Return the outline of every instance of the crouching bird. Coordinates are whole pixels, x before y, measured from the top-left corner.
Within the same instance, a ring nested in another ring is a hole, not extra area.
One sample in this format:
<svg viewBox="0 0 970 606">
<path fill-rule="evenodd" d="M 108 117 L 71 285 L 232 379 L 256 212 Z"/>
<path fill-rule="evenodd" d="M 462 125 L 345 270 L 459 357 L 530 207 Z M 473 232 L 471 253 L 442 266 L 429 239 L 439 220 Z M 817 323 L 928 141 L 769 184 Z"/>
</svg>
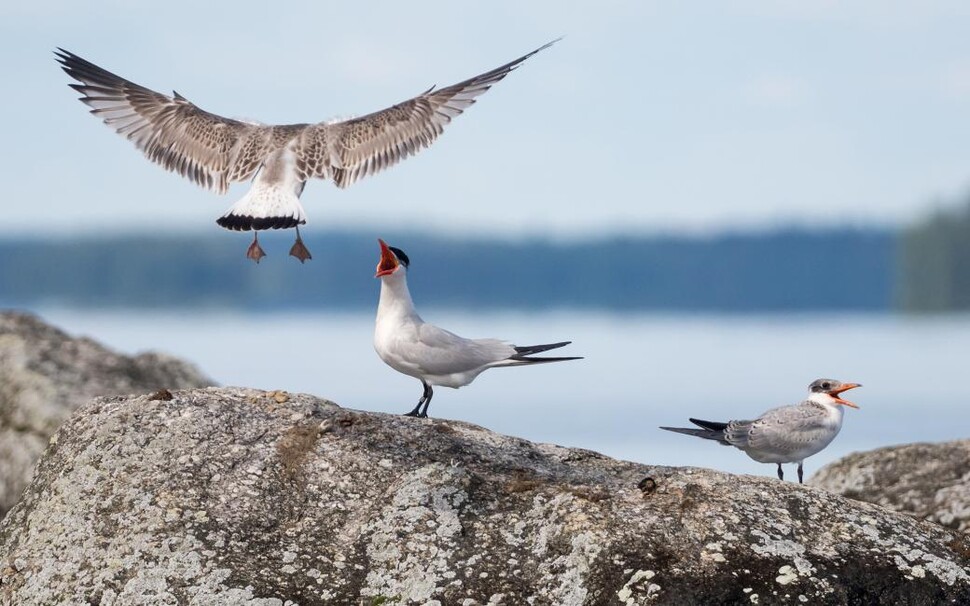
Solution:
<svg viewBox="0 0 970 606">
<path fill-rule="evenodd" d="M 840 432 L 843 421 L 843 406 L 858 408 L 855 404 L 839 397 L 842 392 L 862 386 L 856 383 L 845 383 L 831 379 L 817 379 L 809 385 L 809 396 L 799 404 L 770 409 L 755 420 L 733 420 L 725 423 L 689 418 L 700 429 L 667 427 L 661 429 L 699 437 L 735 447 L 743 451 L 756 461 L 764 463 L 776 463 L 778 479 L 784 480 L 782 463 L 798 463 L 797 472 L 799 483 L 803 483 L 803 461 L 827 447 Z"/>
<path fill-rule="evenodd" d="M 381 255 L 375 277 L 382 280 L 375 327 L 374 346 L 380 358 L 397 371 L 420 380 L 424 391 L 417 404 L 408 416 L 425 417 L 433 394 L 433 385 L 457 388 L 470 384 L 480 373 L 491 368 L 528 365 L 582 359 L 581 357 L 539 357 L 534 355 L 568 345 L 570 341 L 528 346 L 517 346 L 498 339 L 467 339 L 424 321 L 416 311 L 409 292 L 406 276 L 410 261 L 403 250 L 388 245 L 380 239 Z"/>
</svg>

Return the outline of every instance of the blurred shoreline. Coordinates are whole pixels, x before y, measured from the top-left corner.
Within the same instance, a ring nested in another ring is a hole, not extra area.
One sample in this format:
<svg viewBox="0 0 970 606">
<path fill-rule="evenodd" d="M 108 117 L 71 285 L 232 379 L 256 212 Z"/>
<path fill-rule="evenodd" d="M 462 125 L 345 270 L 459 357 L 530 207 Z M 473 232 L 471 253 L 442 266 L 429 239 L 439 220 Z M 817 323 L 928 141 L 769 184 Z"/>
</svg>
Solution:
<svg viewBox="0 0 970 606">
<path fill-rule="evenodd" d="M 517 241 L 485 236 L 463 238 L 427 233 L 303 232 L 314 258 L 304 266 L 286 255 L 294 234 L 265 232 L 259 238 L 269 256 L 257 266 L 243 257 L 252 235 L 217 232 L 180 235 L 82 236 L 54 239 L 0 239 L 0 303 L 5 307 L 37 307 L 163 309 L 228 309 L 244 311 L 340 310 L 359 311 L 372 309 L 378 292 L 373 278 L 378 236 L 408 252 L 414 295 L 427 307 L 504 310 L 642 311 L 756 313 L 816 311 L 890 312 L 896 308 L 899 279 L 896 232 L 884 228 L 788 229 L 701 236 L 617 236 L 578 241 L 525 240 Z"/>
</svg>

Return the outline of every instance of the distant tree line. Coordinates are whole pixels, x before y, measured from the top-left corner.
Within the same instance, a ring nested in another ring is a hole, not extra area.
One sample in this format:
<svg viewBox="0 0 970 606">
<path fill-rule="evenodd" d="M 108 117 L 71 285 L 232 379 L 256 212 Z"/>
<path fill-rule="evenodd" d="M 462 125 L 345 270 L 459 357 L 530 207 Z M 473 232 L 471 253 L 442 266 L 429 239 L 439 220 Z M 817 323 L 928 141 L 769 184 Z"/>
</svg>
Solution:
<svg viewBox="0 0 970 606">
<path fill-rule="evenodd" d="M 928 312 L 970 310 L 970 198 L 958 206 L 938 209 L 923 220 L 904 231 L 901 236 L 897 263 L 898 271 L 896 300 L 899 307 L 906 311 Z"/>
<path fill-rule="evenodd" d="M 897 237 L 893 231 L 876 229 L 784 229 L 772 231 L 699 237 L 668 236 L 615 237 L 575 242 L 448 237 L 417 233 L 381 234 L 388 242 L 405 250 L 411 258 L 409 277 L 414 297 L 422 307 L 537 309 L 559 308 L 625 311 L 656 310 L 679 312 L 758 312 L 828 310 L 889 311 L 893 306 Z M 215 307 L 254 310 L 305 309 L 375 309 L 379 285 L 373 277 L 379 253 L 375 234 L 345 232 L 303 233 L 314 258 L 304 266 L 286 255 L 293 233 L 267 233 L 259 239 L 269 255 L 257 266 L 243 257 L 250 235 L 215 232 L 194 236 L 109 236 L 98 238 L 0 241 L 0 306 L 62 305 L 96 307 L 181 308 Z"/>
</svg>

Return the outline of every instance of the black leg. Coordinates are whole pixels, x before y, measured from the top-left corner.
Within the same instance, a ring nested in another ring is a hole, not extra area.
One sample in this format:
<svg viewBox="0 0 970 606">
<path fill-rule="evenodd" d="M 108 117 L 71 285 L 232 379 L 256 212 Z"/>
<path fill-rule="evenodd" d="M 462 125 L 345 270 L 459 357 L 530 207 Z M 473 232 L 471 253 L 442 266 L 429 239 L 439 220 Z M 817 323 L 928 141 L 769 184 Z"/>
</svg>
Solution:
<svg viewBox="0 0 970 606">
<path fill-rule="evenodd" d="M 801 462 L 798 464 L 797 471 L 798 479 L 800 484 L 804 483 L 803 482 L 803 465 Z"/>
<path fill-rule="evenodd" d="M 426 417 L 427 404 L 430 400 L 431 394 L 431 386 L 423 381 L 422 382 L 423 388 L 424 388 L 422 396 L 413 410 L 405 414 L 405 416 L 420 417 Z M 421 411 L 422 405 L 424 405 L 424 412 Z"/>
<path fill-rule="evenodd" d="M 784 480 L 784 475 L 781 463 L 777 463 L 777 473 L 778 477 L 780 480 Z"/>
<path fill-rule="evenodd" d="M 433 396 L 433 387 L 429 384 L 425 384 L 426 389 L 425 396 L 424 406 L 422 411 L 419 416 L 422 418 L 427 418 L 427 410 L 431 400 Z"/>
</svg>

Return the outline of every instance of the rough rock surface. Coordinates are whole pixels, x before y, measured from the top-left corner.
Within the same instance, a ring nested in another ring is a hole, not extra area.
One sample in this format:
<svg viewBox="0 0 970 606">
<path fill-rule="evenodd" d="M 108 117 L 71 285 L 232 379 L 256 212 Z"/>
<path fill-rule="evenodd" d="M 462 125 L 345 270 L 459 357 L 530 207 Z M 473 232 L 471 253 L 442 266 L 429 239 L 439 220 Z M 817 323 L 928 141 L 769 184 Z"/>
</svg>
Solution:
<svg viewBox="0 0 970 606">
<path fill-rule="evenodd" d="M 850 455 L 819 470 L 810 480 L 812 484 L 854 499 L 874 503 L 965 532 L 970 532 L 970 439 L 942 443 L 921 443 L 889 447 Z"/>
<path fill-rule="evenodd" d="M 0 518 L 17 501 L 50 437 L 68 415 L 80 405 L 99 395 L 143 393 L 164 388 L 175 389 L 204 386 L 214 384 L 191 365 L 166 355 L 151 353 L 130 357 L 113 352 L 87 338 L 74 338 L 29 314 L 3 311 L 0 315 Z"/>
<path fill-rule="evenodd" d="M 230 388 L 178 391 L 170 401 L 149 396 L 98 398 L 75 413 L 55 435 L 22 499 L 0 524 L 0 604 L 91 604 L 310 605 L 315 604 L 568 605 L 591 604 L 970 604 L 970 537 L 933 524 L 796 483 L 686 468 L 655 467 L 610 459 L 594 452 L 533 443 L 460 422 L 356 412 L 310 396 Z"/>
</svg>

